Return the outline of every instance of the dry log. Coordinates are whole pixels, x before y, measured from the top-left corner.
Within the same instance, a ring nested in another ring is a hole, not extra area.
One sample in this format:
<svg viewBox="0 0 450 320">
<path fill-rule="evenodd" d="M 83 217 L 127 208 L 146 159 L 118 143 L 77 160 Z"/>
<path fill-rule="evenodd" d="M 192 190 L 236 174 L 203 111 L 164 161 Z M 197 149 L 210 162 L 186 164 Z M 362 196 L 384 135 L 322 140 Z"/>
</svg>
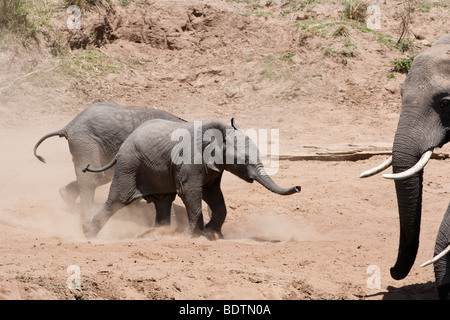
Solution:
<svg viewBox="0 0 450 320">
<path fill-rule="evenodd" d="M 305 145 L 298 154 L 285 155 L 280 155 L 279 160 L 297 161 L 306 161 L 310 160 L 319 161 L 356 161 L 368 159 L 374 156 L 378 156 L 383 155 L 387 157 L 391 155 L 392 151 L 392 145 L 375 143 L 373 144 L 368 144 L 364 145 L 360 144 L 345 144 L 321 146 Z M 432 156 L 432 159 L 444 160 L 450 157 L 450 154 L 441 150 L 435 149 Z"/>
</svg>

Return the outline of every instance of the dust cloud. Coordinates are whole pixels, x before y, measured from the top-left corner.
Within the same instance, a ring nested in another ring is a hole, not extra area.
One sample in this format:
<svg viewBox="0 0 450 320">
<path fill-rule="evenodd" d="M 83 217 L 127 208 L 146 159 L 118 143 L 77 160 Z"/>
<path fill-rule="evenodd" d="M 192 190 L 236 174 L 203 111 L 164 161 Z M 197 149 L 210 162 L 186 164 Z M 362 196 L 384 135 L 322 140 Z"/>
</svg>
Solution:
<svg viewBox="0 0 450 320">
<path fill-rule="evenodd" d="M 0 175 L 2 182 L 0 186 L 0 224 L 8 228 L 21 229 L 23 233 L 31 233 L 37 236 L 47 236 L 76 241 L 86 241 L 81 227 L 80 210 L 79 206 L 71 207 L 64 203 L 59 194 L 59 189 L 75 179 L 74 168 L 66 139 L 55 137 L 45 140 L 38 149 L 38 154 L 43 156 L 47 160 L 45 164 L 39 161 L 33 154 L 33 148 L 38 139 L 47 133 L 63 127 L 70 119 L 64 120 L 59 119 L 46 126 L 35 125 L 21 130 L 9 127 L 0 128 L 0 149 L 2 153 L 0 160 Z M 117 240 L 135 237 L 153 225 L 155 215 L 154 206 L 149 205 L 142 201 L 131 205 L 117 212 L 101 232 L 100 239 L 109 240 Z M 110 184 L 98 187 L 96 191 L 94 211 L 90 214 L 95 214 L 104 202 L 107 196 Z"/>
<path fill-rule="evenodd" d="M 60 197 L 57 190 L 76 178 L 66 139 L 54 137 L 45 141 L 38 149 L 38 153 L 46 159 L 46 165 L 35 158 L 32 152 L 34 145 L 41 136 L 62 126 L 60 122 L 51 126 L 30 128 L 26 130 L 6 129 L 1 130 L 0 149 L 3 155 L 0 159 L 0 174 L 2 178 L 0 208 L 0 223 L 9 227 L 22 229 L 23 232 L 27 232 L 77 241 L 87 241 L 82 232 L 79 208 L 69 208 Z M 152 229 L 154 223 L 155 211 L 153 204 L 148 204 L 143 201 L 132 204 L 118 211 L 108 222 L 98 235 L 98 241 L 111 241 L 135 238 L 176 237 L 187 237 L 186 227 L 187 223 L 186 211 L 178 197 L 174 205 L 176 215 L 173 213 L 174 222 L 171 227 Z M 254 213 L 240 221 L 225 222 L 223 228 L 224 238 L 237 240 L 250 239 L 261 241 L 297 241 L 317 239 L 319 236 L 313 228 L 298 222 L 294 222 L 284 216 L 265 213 Z M 107 196 L 109 184 L 98 188 L 96 192 L 96 208 L 93 213 L 100 208 Z M 209 219 L 206 209 L 204 210 L 205 224 Z"/>
<path fill-rule="evenodd" d="M 0 175 L 2 182 L 0 186 L 0 223 L 7 226 L 38 235 L 67 237 L 72 238 L 80 238 L 79 220 L 78 216 L 67 208 L 59 196 L 58 189 L 75 179 L 71 158 L 66 140 L 57 138 L 49 139 L 39 147 L 39 152 L 47 160 L 47 164 L 40 162 L 33 154 L 33 146 L 42 135 L 59 128 L 61 124 L 46 129 L 38 126 L 29 125 L 24 128 L 12 128 L 4 127 L 0 129 L 0 150 L 2 150 L 2 157 L 0 157 Z"/>
<path fill-rule="evenodd" d="M 282 215 L 277 215 L 270 213 L 254 213 L 243 219 L 242 222 L 230 224 L 225 224 L 223 230 L 226 239 L 244 240 L 246 239 L 250 240 L 274 242 L 299 241 L 306 241 L 323 240 L 324 236 L 317 232 L 314 227 L 297 220 L 294 220 Z"/>
</svg>

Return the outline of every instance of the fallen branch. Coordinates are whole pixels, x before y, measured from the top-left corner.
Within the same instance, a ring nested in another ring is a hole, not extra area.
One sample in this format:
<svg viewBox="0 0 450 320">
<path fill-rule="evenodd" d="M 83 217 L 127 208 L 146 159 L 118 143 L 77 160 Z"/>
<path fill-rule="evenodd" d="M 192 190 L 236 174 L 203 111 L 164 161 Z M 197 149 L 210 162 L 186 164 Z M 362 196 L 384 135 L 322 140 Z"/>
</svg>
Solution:
<svg viewBox="0 0 450 320">
<path fill-rule="evenodd" d="M 304 152 L 294 155 L 280 155 L 279 160 L 298 161 L 354 161 L 365 160 L 375 156 L 381 156 L 379 155 L 390 156 L 392 153 L 392 146 L 384 146 L 380 144 L 361 145 L 347 144 L 345 145 L 317 146 L 303 146 Z M 434 150 L 432 159 L 443 160 L 450 158 L 450 154 L 448 153 Z"/>
</svg>

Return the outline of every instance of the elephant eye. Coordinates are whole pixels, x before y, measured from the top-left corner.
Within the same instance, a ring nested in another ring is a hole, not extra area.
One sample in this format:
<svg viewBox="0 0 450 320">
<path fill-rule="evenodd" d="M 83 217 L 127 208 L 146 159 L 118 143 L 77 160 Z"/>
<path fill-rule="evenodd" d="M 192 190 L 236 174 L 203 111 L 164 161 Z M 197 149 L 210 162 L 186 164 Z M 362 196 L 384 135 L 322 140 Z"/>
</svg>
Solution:
<svg viewBox="0 0 450 320">
<path fill-rule="evenodd" d="M 441 107 L 443 111 L 450 112 L 450 97 L 443 97 L 445 98 L 441 99 Z"/>
</svg>

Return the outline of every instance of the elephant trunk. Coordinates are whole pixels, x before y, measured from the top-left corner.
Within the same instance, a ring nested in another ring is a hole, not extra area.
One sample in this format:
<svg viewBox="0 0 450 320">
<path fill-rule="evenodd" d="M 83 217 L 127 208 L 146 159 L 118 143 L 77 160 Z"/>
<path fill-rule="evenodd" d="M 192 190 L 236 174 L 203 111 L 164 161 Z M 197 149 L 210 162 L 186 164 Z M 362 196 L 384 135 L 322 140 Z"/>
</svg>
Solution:
<svg viewBox="0 0 450 320">
<path fill-rule="evenodd" d="M 417 112 L 417 108 L 408 105 L 407 111 L 402 111 L 394 140 L 392 156 L 392 164 L 394 176 L 414 167 L 419 167 L 410 174 L 395 180 L 395 185 L 397 197 L 400 226 L 400 230 L 398 255 L 396 263 L 390 270 L 392 278 L 399 280 L 406 277 L 413 265 L 418 252 L 422 206 L 423 174 L 423 165 L 425 167 L 427 155 L 430 156 L 433 148 L 441 146 L 445 138 L 445 131 L 442 126 L 438 115 L 431 113 L 426 116 Z"/>
<path fill-rule="evenodd" d="M 422 183 L 423 173 L 421 172 L 407 179 L 394 181 L 397 194 L 397 198 L 400 224 L 400 236 L 397 260 L 394 266 L 390 270 L 392 278 L 399 280 L 406 277 L 413 265 L 418 251 L 420 230 L 422 198 Z M 405 171 L 400 167 L 394 166 L 394 173 Z"/>
<path fill-rule="evenodd" d="M 269 177 L 264 168 L 262 164 L 258 163 L 260 164 L 255 165 L 256 174 L 253 177 L 255 180 L 268 189 L 268 190 L 281 195 L 289 195 L 300 192 L 301 191 L 301 187 L 300 186 L 296 186 L 289 188 L 283 188 L 279 186 Z"/>
<path fill-rule="evenodd" d="M 398 280 L 405 278 L 409 272 L 413 265 L 418 251 L 421 219 L 422 197 L 423 171 L 422 169 L 405 179 L 395 180 L 400 226 L 399 243 L 397 261 L 390 271 L 392 278 Z M 406 125 L 400 121 L 394 141 L 392 156 L 392 165 L 394 174 L 403 172 L 411 168 L 418 162 L 422 155 L 427 150 L 422 146 L 425 145 L 416 139 L 421 136 L 416 132 L 411 132 L 411 127 Z M 408 127 L 407 132 L 405 132 L 405 127 Z"/>
</svg>

